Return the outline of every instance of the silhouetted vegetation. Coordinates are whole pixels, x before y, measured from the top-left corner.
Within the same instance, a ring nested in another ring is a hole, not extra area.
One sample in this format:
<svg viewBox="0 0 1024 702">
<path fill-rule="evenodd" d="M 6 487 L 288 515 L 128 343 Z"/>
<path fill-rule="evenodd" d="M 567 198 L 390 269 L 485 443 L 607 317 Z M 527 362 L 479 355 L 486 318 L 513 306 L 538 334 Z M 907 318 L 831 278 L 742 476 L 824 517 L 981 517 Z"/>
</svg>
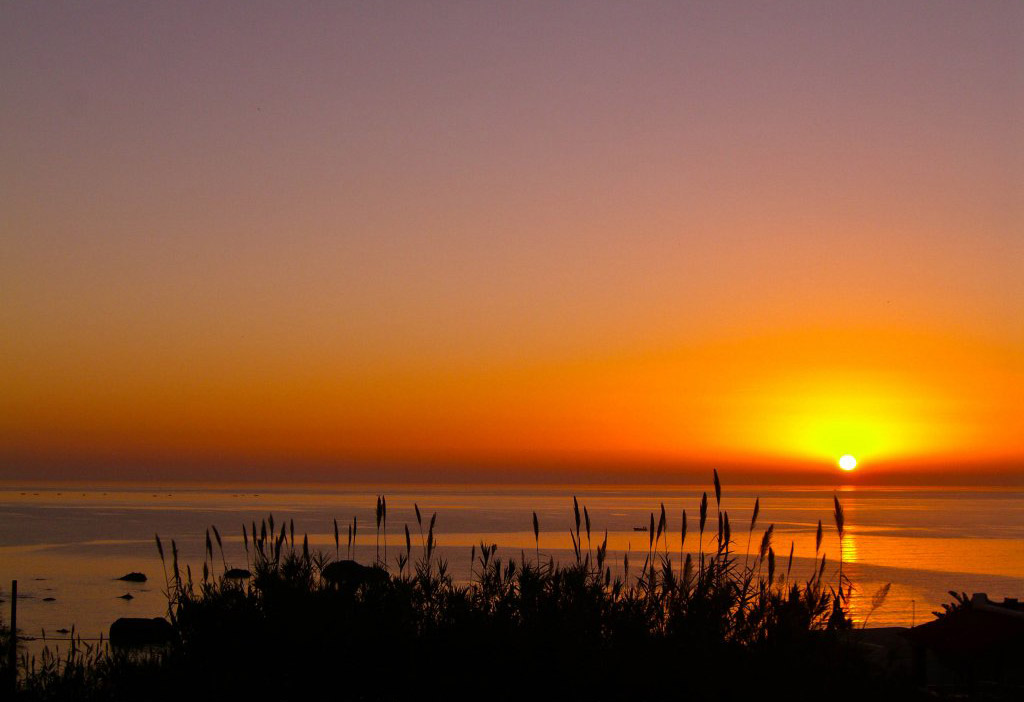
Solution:
<svg viewBox="0 0 1024 702">
<path fill-rule="evenodd" d="M 680 515 L 681 550 L 670 554 L 666 510 L 651 515 L 647 549 L 634 562 L 610 563 L 606 536 L 593 531 L 588 509 L 573 500 L 572 559 L 559 563 L 541 552 L 542 525 L 534 514 L 535 550 L 504 559 L 494 543 L 473 548 L 470 580 L 458 582 L 436 550 L 435 517 L 426 522 L 416 506 L 417 545 L 407 525 L 398 551 L 377 539 L 377 562 L 367 567 L 349 559 L 359 525 L 353 520 L 345 535 L 334 522 L 335 553 L 311 552 L 306 537 L 297 542 L 293 523 L 277 524 L 272 517 L 242 529 L 250 577 L 214 575 L 229 572 L 219 531 L 207 532 L 203 570 L 195 575 L 179 562 L 177 544 L 155 540 L 164 563 L 168 613 L 176 639 L 165 647 L 144 653 L 99 649 L 25 665 L 21 694 L 27 699 L 178 699 L 182 698 L 378 700 L 436 696 L 447 699 L 655 699 L 728 699 L 777 693 L 789 699 L 852 699 L 906 696 L 907 690 L 873 666 L 850 638 L 843 579 L 828 583 L 824 556 L 806 579 L 793 574 L 793 548 L 784 562 L 775 556 L 773 525 L 759 531 L 757 502 L 745 542 L 760 544 L 737 555 L 728 513 L 721 509 L 721 487 L 715 474 L 715 514 L 703 495 L 696 520 Z M 377 499 L 377 534 L 387 519 L 386 501 Z M 842 510 L 836 501 L 837 526 L 842 530 Z"/>
</svg>

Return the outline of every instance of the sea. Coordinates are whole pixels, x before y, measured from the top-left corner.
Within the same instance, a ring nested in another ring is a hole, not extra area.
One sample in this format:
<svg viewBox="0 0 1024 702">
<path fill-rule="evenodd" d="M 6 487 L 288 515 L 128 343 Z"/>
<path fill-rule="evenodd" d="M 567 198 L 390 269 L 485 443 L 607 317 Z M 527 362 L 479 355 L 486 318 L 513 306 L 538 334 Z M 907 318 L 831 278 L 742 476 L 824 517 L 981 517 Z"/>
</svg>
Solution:
<svg viewBox="0 0 1024 702">
<path fill-rule="evenodd" d="M 679 563 L 680 553 L 714 550 L 718 509 L 729 515 L 733 551 L 741 562 L 754 563 L 765 529 L 772 525 L 777 574 L 799 581 L 807 580 L 824 555 L 826 581 L 838 584 L 840 563 L 852 586 L 850 609 L 857 627 L 910 626 L 930 621 L 954 593 L 985 593 L 992 599 L 1024 596 L 1024 489 L 1001 487 L 841 487 L 760 485 L 726 486 L 718 506 L 711 486 L 576 486 L 410 485 L 387 487 L 360 485 L 257 486 L 249 485 L 7 485 L 0 487 L 0 615 L 8 623 L 12 580 L 18 582 L 17 623 L 33 652 L 75 636 L 90 642 L 108 637 L 110 624 L 119 617 L 155 617 L 167 615 L 167 563 L 161 560 L 156 543 L 159 535 L 169 562 L 172 540 L 197 581 L 202 577 L 207 530 L 218 528 L 224 552 L 214 544 L 213 572 L 249 564 L 242 529 L 273 515 L 276 530 L 294 525 L 297 546 L 306 538 L 310 549 L 332 559 L 351 557 L 368 564 L 382 559 L 394 570 L 406 550 L 405 527 L 410 529 L 413 559 L 420 557 L 429 520 L 436 516 L 435 541 L 453 579 L 467 581 L 472 577 L 471 555 L 482 545 L 497 545 L 497 558 L 573 560 L 574 497 L 591 522 L 590 537 L 581 525 L 583 549 L 595 549 L 607 537 L 610 566 L 623 577 L 627 558 L 634 578 L 652 546 L 651 518 L 658 522 L 664 505 L 667 527 L 657 549 Z M 708 493 L 708 521 L 702 540 L 697 527 L 702 494 Z M 834 499 L 839 499 L 846 519 L 842 539 L 835 526 Z M 376 527 L 377 497 L 386 502 L 386 524 Z M 131 571 L 146 574 L 145 583 L 117 579 Z M 814 549 L 819 519 L 824 529 L 820 551 Z M 688 527 L 685 543 L 680 543 L 684 510 Z M 355 542 L 349 547 L 348 530 L 355 521 Z M 533 531 L 533 514 L 538 515 L 539 539 Z M 760 508 L 751 530 L 755 500 Z M 875 597 L 888 585 L 886 598 Z"/>
</svg>

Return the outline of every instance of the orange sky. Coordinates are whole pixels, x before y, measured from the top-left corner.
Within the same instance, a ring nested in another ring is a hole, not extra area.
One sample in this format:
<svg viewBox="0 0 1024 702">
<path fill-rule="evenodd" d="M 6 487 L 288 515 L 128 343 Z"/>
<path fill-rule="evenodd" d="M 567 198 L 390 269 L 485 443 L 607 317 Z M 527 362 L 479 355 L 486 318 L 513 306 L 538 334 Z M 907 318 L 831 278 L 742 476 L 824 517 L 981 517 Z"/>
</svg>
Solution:
<svg viewBox="0 0 1024 702">
<path fill-rule="evenodd" d="M 853 453 L 866 477 L 911 470 L 921 479 L 1024 474 L 1024 82 L 1024 11 L 1018 4 L 796 3 L 753 8 L 744 3 L 558 6 L 380 5 L 318 8 L 166 7 L 13 6 L 0 29 L 0 78 L 11 96 L 0 104 L 0 478 L 409 478 L 536 479 L 559 467 L 568 475 L 669 476 L 697 467 L 727 465 L 769 478 L 780 470 L 830 469 L 839 454 Z"/>
</svg>

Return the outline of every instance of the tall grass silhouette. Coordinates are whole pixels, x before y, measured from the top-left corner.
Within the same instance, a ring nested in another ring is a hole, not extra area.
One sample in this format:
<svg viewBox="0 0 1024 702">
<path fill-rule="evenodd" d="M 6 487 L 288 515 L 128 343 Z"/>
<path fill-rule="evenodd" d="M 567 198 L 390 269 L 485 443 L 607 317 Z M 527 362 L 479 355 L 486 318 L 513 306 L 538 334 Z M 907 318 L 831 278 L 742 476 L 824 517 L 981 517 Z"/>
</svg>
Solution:
<svg viewBox="0 0 1024 702">
<path fill-rule="evenodd" d="M 681 513 L 679 558 L 669 551 L 669 520 L 664 505 L 649 515 L 648 548 L 638 573 L 630 574 L 627 552 L 619 569 L 610 561 L 607 530 L 596 544 L 589 509 L 572 498 L 571 559 L 563 563 L 541 553 L 541 520 L 532 514 L 535 554 L 503 558 L 496 543 L 473 546 L 467 580 L 455 579 L 437 549 L 436 512 L 426 526 L 418 505 L 413 505 L 421 544 L 415 549 L 409 524 L 403 526 L 404 546 L 390 564 L 377 546 L 371 566 L 353 561 L 357 522 L 351 522 L 345 560 L 340 559 L 340 528 L 333 522 L 334 554 L 310 550 L 306 535 L 298 547 L 293 522 L 278 527 L 272 514 L 243 531 L 249 578 L 224 577 L 231 568 L 218 530 L 208 530 L 200 579 L 181 566 L 174 539 L 168 554 L 159 535 L 155 539 L 164 568 L 168 615 L 178 639 L 132 674 L 123 657 L 115 670 L 112 658 L 80 664 L 81 699 L 175 699 L 183 695 L 259 699 L 406 699 L 434 690 L 446 698 L 649 699 L 690 694 L 700 699 L 729 699 L 763 693 L 764 680 L 778 679 L 791 699 L 810 698 L 830 689 L 832 698 L 845 699 L 877 691 L 879 677 L 844 633 L 852 625 L 842 593 L 842 579 L 827 581 L 825 557 L 818 561 L 822 534 L 819 522 L 814 565 L 804 578 L 793 573 L 793 544 L 784 575 L 777 570 L 773 524 L 761 531 L 757 549 L 750 550 L 761 506 L 757 499 L 742 558 L 738 558 L 717 472 L 713 479 L 718 528 L 709 551 L 704 548 L 709 496 L 700 498 L 696 552 L 686 552 L 687 512 Z M 386 524 L 386 501 L 377 499 L 377 525 Z M 36 697 L 45 698 L 45 685 L 35 685 Z M 387 540 L 378 527 L 375 543 Z"/>
</svg>

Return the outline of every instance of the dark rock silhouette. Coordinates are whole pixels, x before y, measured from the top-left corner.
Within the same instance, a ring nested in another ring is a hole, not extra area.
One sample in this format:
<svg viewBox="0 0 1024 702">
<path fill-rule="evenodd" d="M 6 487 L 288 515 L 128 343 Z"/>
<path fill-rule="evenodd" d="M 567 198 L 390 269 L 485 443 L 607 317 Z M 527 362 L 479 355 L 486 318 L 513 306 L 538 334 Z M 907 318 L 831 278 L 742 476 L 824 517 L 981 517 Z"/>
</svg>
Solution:
<svg viewBox="0 0 1024 702">
<path fill-rule="evenodd" d="M 165 644 L 171 641 L 174 635 L 173 627 L 166 619 L 158 617 L 153 619 L 143 618 L 119 618 L 110 626 L 109 637 L 111 645 L 124 647 Z"/>
<path fill-rule="evenodd" d="M 130 572 L 116 579 L 119 580 L 129 582 L 147 582 L 147 577 L 144 573 L 138 572 Z"/>
<path fill-rule="evenodd" d="M 118 597 L 121 599 L 128 600 L 134 599 L 134 596 L 129 593 L 125 593 L 124 595 Z"/>
<path fill-rule="evenodd" d="M 353 591 L 362 586 L 371 586 L 383 584 L 389 582 L 389 575 L 385 569 L 375 566 L 365 566 L 353 560 L 339 560 L 331 563 L 324 567 L 321 573 L 323 579 L 333 587 L 343 591 Z"/>
</svg>

